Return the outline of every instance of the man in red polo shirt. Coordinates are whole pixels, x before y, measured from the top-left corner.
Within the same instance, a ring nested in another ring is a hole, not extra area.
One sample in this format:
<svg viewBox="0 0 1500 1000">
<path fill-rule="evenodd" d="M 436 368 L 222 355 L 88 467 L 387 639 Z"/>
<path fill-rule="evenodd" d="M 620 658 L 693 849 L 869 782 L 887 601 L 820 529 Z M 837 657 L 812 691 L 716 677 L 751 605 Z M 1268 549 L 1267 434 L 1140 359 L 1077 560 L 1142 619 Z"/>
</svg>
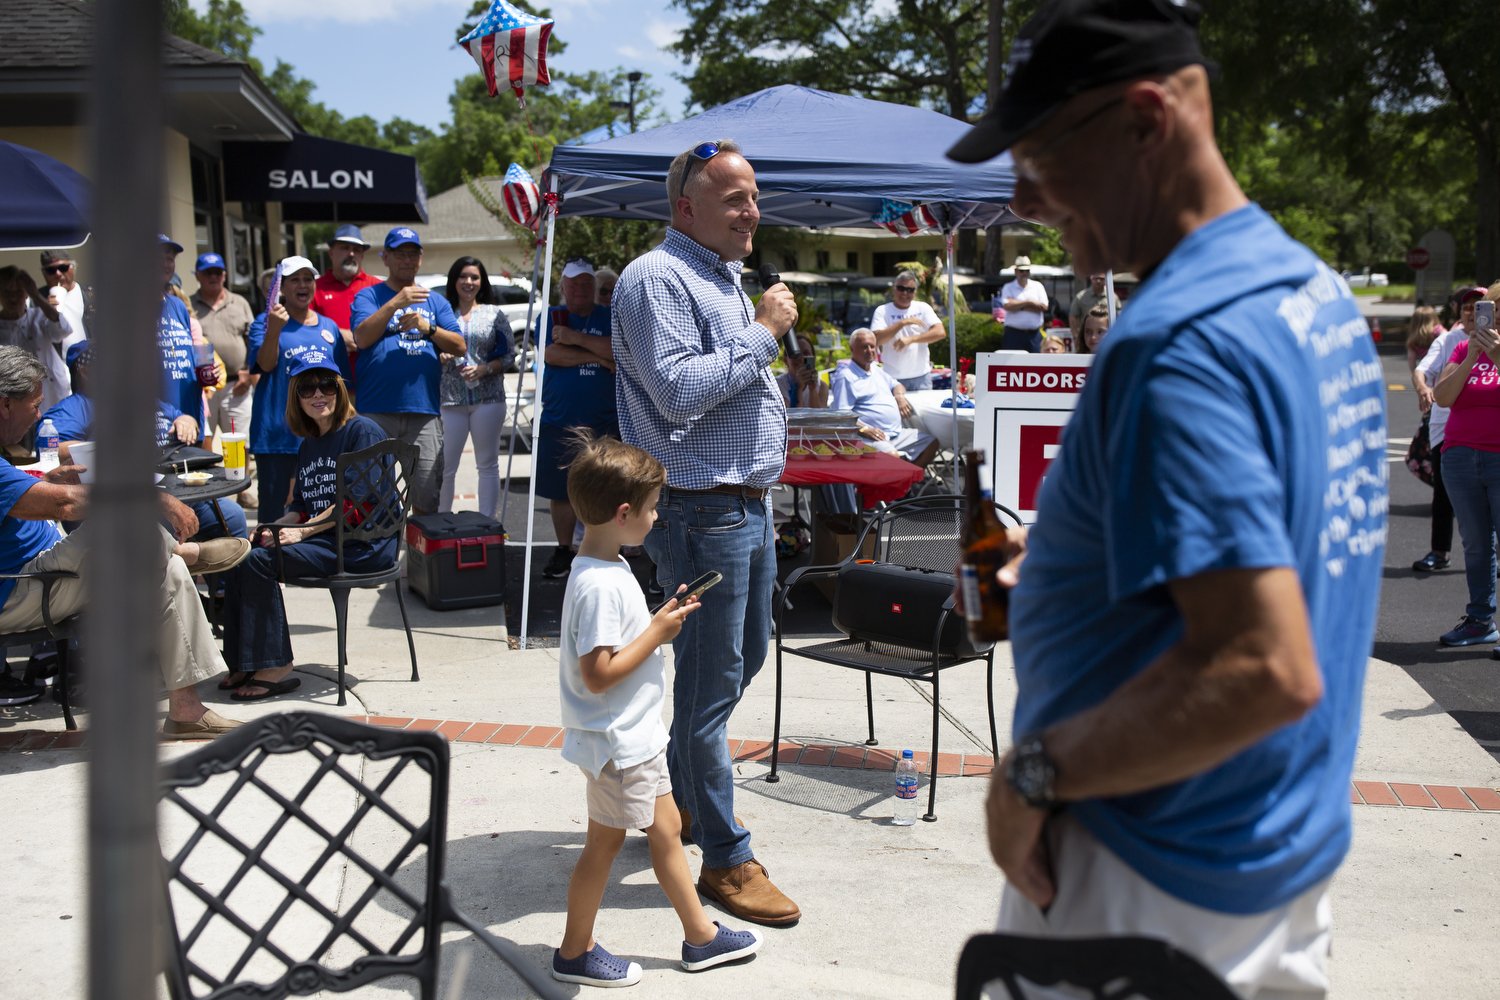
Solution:
<svg viewBox="0 0 1500 1000">
<path fill-rule="evenodd" d="M 336 231 L 328 250 L 329 266 L 315 282 L 314 311 L 333 320 L 340 330 L 349 354 L 351 371 L 357 351 L 350 325 L 350 311 L 354 297 L 363 289 L 380 283 L 381 279 L 368 274 L 362 268 L 363 257 L 371 244 L 362 239 L 359 227 L 352 225 L 341 225 Z"/>
</svg>

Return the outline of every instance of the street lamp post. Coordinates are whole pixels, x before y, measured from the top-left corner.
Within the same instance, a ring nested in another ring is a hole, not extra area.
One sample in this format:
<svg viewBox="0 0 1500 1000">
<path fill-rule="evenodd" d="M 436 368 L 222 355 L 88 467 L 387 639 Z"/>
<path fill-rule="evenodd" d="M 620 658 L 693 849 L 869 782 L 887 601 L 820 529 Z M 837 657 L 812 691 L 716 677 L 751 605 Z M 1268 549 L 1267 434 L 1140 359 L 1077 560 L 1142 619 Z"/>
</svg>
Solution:
<svg viewBox="0 0 1500 1000">
<path fill-rule="evenodd" d="M 633 71 L 627 74 L 627 79 L 629 86 L 628 101 L 610 101 L 611 108 L 621 110 L 628 110 L 630 133 L 636 132 L 635 102 L 636 98 L 636 87 L 644 75 L 641 71 Z"/>
</svg>

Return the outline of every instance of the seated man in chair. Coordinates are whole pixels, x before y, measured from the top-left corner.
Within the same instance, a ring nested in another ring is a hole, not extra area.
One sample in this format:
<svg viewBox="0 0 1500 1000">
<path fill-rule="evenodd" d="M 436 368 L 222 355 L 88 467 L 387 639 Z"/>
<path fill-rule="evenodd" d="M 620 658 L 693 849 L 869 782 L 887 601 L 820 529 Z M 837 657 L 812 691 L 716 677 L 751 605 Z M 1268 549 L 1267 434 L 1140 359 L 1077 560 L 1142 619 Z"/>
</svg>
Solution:
<svg viewBox="0 0 1500 1000">
<path fill-rule="evenodd" d="M 194 685 L 226 670 L 199 601 L 191 574 L 220 572 L 243 560 L 251 548 L 245 539 L 230 538 L 180 543 L 162 528 L 162 614 L 159 620 L 160 672 L 168 694 L 169 709 L 162 736 L 170 739 L 205 738 L 222 734 L 240 725 L 204 707 Z M 50 608 L 55 621 L 80 612 L 87 597 L 86 574 L 87 527 L 63 538 L 53 521 L 81 521 L 86 511 L 89 490 L 78 483 L 78 466 L 61 466 L 38 480 L 0 459 L 0 572 L 68 571 L 81 574 L 79 578 L 59 580 L 52 586 Z M 20 347 L 0 346 L 0 442 L 11 444 L 22 440 L 38 420 L 45 370 L 36 358 Z M 0 581 L 0 632 L 17 632 L 42 626 L 43 584 L 38 580 Z M 185 505 L 163 493 L 164 512 L 179 537 L 187 538 L 198 530 L 198 519 Z"/>
<path fill-rule="evenodd" d="M 899 381 L 874 366 L 878 351 L 875 334 L 867 328 L 860 328 L 849 336 L 851 359 L 841 362 L 832 375 L 831 408 L 855 411 L 860 421 L 860 433 L 871 440 L 881 450 L 895 453 L 925 469 L 938 450 L 938 443 L 931 435 L 903 425 L 902 419 L 913 411 L 905 396 L 906 390 Z"/>
</svg>

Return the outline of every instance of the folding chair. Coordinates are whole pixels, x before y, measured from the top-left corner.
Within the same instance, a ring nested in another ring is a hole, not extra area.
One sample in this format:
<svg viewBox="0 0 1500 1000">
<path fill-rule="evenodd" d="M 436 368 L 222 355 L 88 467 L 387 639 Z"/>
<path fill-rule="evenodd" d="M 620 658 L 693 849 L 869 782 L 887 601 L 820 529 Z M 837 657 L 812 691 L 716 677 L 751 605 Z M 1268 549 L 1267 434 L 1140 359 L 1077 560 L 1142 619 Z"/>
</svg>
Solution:
<svg viewBox="0 0 1500 1000">
<path fill-rule="evenodd" d="M 18 632 L 0 634 L 0 650 L 26 645 L 55 643 L 58 657 L 58 672 L 53 685 L 63 711 L 66 730 L 78 729 L 72 712 L 70 683 L 71 661 L 71 640 L 75 637 L 81 617 L 75 614 L 59 621 L 55 620 L 51 608 L 51 592 L 56 581 L 65 578 L 77 579 L 77 574 L 66 571 L 39 571 L 27 573 L 0 574 L 0 579 L 20 580 L 31 579 L 40 580 L 43 586 L 42 609 L 43 625 Z"/>
<path fill-rule="evenodd" d="M 455 908 L 445 878 L 449 754 L 447 741 L 435 733 L 384 729 L 316 713 L 292 712 L 251 722 L 164 766 L 159 810 L 168 951 L 166 977 L 173 1000 L 239 997 L 275 998 L 325 991 L 346 992 L 388 976 L 413 976 L 424 1000 L 435 999 L 443 923 L 463 925 L 542 997 L 565 998 L 544 967 Z"/>
</svg>

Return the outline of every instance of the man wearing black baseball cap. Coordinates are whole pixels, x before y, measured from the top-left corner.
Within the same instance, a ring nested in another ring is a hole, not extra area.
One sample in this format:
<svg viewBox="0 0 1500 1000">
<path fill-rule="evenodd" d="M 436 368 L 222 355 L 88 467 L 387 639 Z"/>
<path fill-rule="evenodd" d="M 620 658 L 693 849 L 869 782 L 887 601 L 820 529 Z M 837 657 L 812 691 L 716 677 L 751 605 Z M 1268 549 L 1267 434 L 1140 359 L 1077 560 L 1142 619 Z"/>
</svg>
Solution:
<svg viewBox="0 0 1500 1000">
<path fill-rule="evenodd" d="M 991 852 L 1007 876 L 1001 929 L 1038 936 L 1152 934 L 1195 955 L 1246 997 L 1321 997 L 1327 992 L 1328 883 L 1351 843 L 1350 786 L 1365 665 L 1372 647 L 1387 509 L 1383 379 L 1367 330 L 1342 280 L 1242 194 L 1214 142 L 1208 64 L 1197 45 L 1198 6 L 1186 0 L 1059 0 L 1047 4 L 1019 31 L 1000 100 L 948 155 L 972 162 L 1010 151 L 1016 172 L 1015 212 L 1058 229 L 1079 274 L 1127 268 L 1144 279 L 1098 355 L 1037 501 L 1038 522 L 1012 541 L 1027 558 L 1000 571 L 1011 591 L 1011 633 L 1018 688 L 1012 749 L 994 771 L 987 808 Z"/>
</svg>

